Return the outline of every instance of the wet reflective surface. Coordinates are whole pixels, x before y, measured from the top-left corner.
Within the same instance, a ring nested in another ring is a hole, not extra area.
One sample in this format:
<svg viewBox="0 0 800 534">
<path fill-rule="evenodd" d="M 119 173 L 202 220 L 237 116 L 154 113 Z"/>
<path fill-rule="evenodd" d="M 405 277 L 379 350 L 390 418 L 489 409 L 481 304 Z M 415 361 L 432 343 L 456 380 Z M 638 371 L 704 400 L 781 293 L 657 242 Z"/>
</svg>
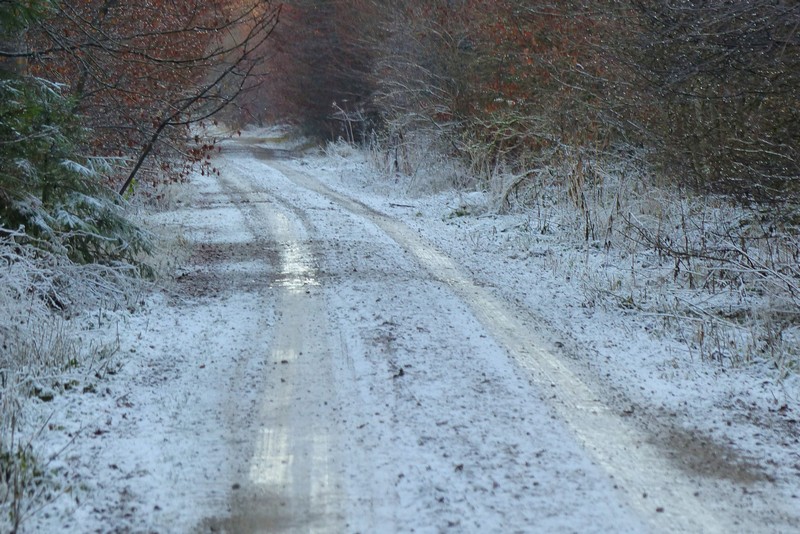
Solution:
<svg viewBox="0 0 800 534">
<path fill-rule="evenodd" d="M 273 282 L 274 286 L 282 287 L 294 292 L 305 292 L 308 287 L 315 286 L 319 286 L 319 282 L 317 278 L 313 256 L 309 249 L 300 242 L 286 242 L 281 244 L 280 249 L 281 253 L 280 262 L 281 262 L 280 273 Z"/>
</svg>

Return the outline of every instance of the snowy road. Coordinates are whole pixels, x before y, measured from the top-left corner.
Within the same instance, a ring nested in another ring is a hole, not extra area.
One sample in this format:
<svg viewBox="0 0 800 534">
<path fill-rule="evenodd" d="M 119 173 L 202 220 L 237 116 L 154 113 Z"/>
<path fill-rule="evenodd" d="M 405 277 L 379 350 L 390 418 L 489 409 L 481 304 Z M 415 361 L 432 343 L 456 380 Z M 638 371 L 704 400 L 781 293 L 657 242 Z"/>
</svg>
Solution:
<svg viewBox="0 0 800 534">
<path fill-rule="evenodd" d="M 344 532 L 461 531 L 524 532 L 740 532 L 748 521 L 718 490 L 674 468 L 649 433 L 635 426 L 572 371 L 569 363 L 556 356 L 534 317 L 469 279 L 452 261 L 403 224 L 323 186 L 310 175 L 263 156 L 271 153 L 237 149 L 229 152 L 219 179 L 225 196 L 241 209 L 253 239 L 266 239 L 275 255 L 270 257 L 278 318 L 268 352 L 274 374 L 269 374 L 249 476 L 234 496 L 232 517 L 224 523 L 231 531 Z"/>
<path fill-rule="evenodd" d="M 617 313 L 607 315 L 572 305 L 572 290 L 538 264 L 508 263 L 493 251 L 483 265 L 475 250 L 460 250 L 462 230 L 407 206 L 403 197 L 394 204 L 304 160 L 282 159 L 281 152 L 241 140 L 224 142 L 217 175 L 195 176 L 184 199 L 152 219 L 159 232 L 173 237 L 178 261 L 175 285 L 149 295 L 146 313 L 97 316 L 91 323 L 116 339 L 124 364 L 93 393 L 69 392 L 46 406 L 51 452 L 81 488 L 30 520 L 30 531 L 297 533 L 491 532 L 496 533 L 794 532 L 800 529 L 798 461 L 791 396 L 764 389 L 765 409 L 757 407 L 754 383 L 739 376 L 728 384 L 702 361 L 664 376 L 655 356 L 663 340 L 634 342 L 635 332 L 619 328 Z M 589 353 L 577 332 L 610 348 Z M 563 307 L 542 300 L 568 299 Z"/>
<path fill-rule="evenodd" d="M 276 254 L 266 259 L 274 270 L 271 279 L 262 281 L 275 289 L 277 320 L 268 349 L 267 368 L 275 371 L 267 374 L 266 397 L 253 415 L 257 418 L 256 441 L 248 475 L 233 505 L 234 514 L 226 522 L 226 530 L 234 532 L 273 532 L 282 531 L 341 532 L 343 528 L 343 513 L 345 509 L 335 464 L 342 460 L 334 444 L 335 434 L 339 429 L 333 424 L 333 410 L 336 406 L 336 384 L 332 368 L 334 355 L 329 342 L 330 327 L 327 323 L 327 312 L 316 270 L 314 252 L 309 245 L 309 231 L 299 212 L 291 210 L 257 184 L 243 180 L 241 175 L 232 168 L 221 181 L 224 193 L 234 204 L 242 206 L 247 228 L 254 240 L 266 238 L 269 249 Z"/>
<path fill-rule="evenodd" d="M 231 532 L 286 532 L 519 531 L 644 531 L 642 519 L 628 511 L 608 474 L 585 454 L 555 411 L 543 399 L 545 390 L 507 354 L 507 345 L 534 342 L 523 323 L 465 278 L 451 262 L 413 235 L 407 228 L 331 192 L 312 179 L 271 162 L 259 162 L 248 152 L 230 154 L 221 169 L 221 190 L 241 211 L 254 240 L 264 238 L 275 253 L 270 260 L 277 318 L 269 353 L 267 384 L 248 478 L 234 494 L 232 517 L 222 523 Z"/>
</svg>

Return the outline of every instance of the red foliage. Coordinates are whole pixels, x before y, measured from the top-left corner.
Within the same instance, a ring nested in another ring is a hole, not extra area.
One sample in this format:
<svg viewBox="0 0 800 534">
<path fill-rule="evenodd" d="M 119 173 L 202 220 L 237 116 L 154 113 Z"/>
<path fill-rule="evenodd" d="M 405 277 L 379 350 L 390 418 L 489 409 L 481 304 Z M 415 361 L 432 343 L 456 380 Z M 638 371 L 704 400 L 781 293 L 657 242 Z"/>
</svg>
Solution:
<svg viewBox="0 0 800 534">
<path fill-rule="evenodd" d="M 606 75 L 600 38 L 601 30 L 608 30 L 612 20 L 603 15 L 602 2 L 587 3 L 579 0 L 564 0 L 542 4 L 512 0 L 469 0 L 466 7 L 472 22 L 469 33 L 475 37 L 476 54 L 482 61 L 472 70 L 469 85 L 472 89 L 473 108 L 491 114 L 506 111 L 529 116 L 550 117 L 550 123 L 560 126 L 549 134 L 565 138 L 595 134 L 586 129 L 594 124 L 593 110 L 599 106 L 597 100 L 602 92 L 597 88 Z"/>
<path fill-rule="evenodd" d="M 179 2 L 164 0 L 131 0 L 124 2 L 105 0 L 72 0 L 55 2 L 54 12 L 30 33 L 30 46 L 35 52 L 30 63 L 31 73 L 64 83 L 75 103 L 75 113 L 81 115 L 93 134 L 86 147 L 90 155 L 122 158 L 121 172 L 125 172 L 141 151 L 163 154 L 177 149 L 187 164 L 205 160 L 206 147 L 198 146 L 183 152 L 187 125 L 223 102 L 247 73 L 246 67 L 197 96 L 200 87 L 226 68 L 230 55 L 241 54 L 242 43 L 253 37 L 249 33 L 259 24 L 263 24 L 270 2 L 211 0 L 187 0 Z M 185 167 L 161 164 L 152 168 L 150 178 L 160 180 L 165 169 L 174 170 Z M 160 142 L 153 147 L 153 138 Z"/>
</svg>

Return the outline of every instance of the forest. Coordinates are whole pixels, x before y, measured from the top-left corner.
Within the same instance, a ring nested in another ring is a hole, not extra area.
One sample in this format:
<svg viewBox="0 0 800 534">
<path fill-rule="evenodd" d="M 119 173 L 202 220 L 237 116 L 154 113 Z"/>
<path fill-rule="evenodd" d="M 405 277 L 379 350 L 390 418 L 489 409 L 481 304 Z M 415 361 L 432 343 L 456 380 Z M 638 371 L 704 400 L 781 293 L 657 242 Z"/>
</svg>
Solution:
<svg viewBox="0 0 800 534">
<path fill-rule="evenodd" d="M 715 339 L 719 322 L 759 324 L 758 350 L 785 355 L 785 347 L 795 345 L 800 306 L 800 181 L 800 3 L 786 0 L 739 0 L 728 2 L 679 0 L 523 1 L 443 0 L 356 1 L 301 1 L 286 3 L 260 70 L 269 81 L 243 96 L 227 120 L 232 124 L 289 123 L 309 137 L 361 145 L 384 175 L 490 193 L 497 211 L 520 209 L 536 215 L 538 232 L 553 233 L 547 213 L 571 213 L 564 224 L 585 246 L 625 254 L 646 249 L 672 265 L 672 282 L 690 291 L 739 292 L 744 298 L 735 310 L 706 302 L 692 306 L 647 305 L 633 292 L 615 297 L 622 305 L 689 317 L 701 324 L 699 338 Z M 726 349 L 714 349 L 721 361 L 728 358 Z"/>
<path fill-rule="evenodd" d="M 684 289 L 739 295 L 739 305 L 687 298 L 690 304 L 654 300 L 639 292 L 610 291 L 619 307 L 690 317 L 707 359 L 741 366 L 766 353 L 782 377 L 797 371 L 800 309 L 800 3 L 796 0 L 391 0 L 182 0 L 0 0 L 0 493 L 0 501 L 18 521 L 20 493 L 38 475 L 29 465 L 29 446 L 14 435 L 21 402 L 41 394 L 37 379 L 74 366 L 77 347 L 60 325 L 83 309 L 102 306 L 133 306 L 135 281 L 159 276 L 149 257 L 157 239 L 135 220 L 137 206 L 158 204 L 167 185 L 186 181 L 195 173 L 214 173 L 215 140 L 203 134 L 206 127 L 223 124 L 232 131 L 254 126 L 287 125 L 312 144 L 343 143 L 369 153 L 377 174 L 415 181 L 435 180 L 466 191 L 488 191 L 497 211 L 525 210 L 541 215 L 564 209 L 574 239 L 587 249 L 634 254 L 646 248 L 669 266 L 671 282 Z M 725 327 L 746 325 L 746 347 L 731 348 Z M 538 216 L 535 230 L 543 235 L 555 231 L 548 216 Z"/>
<path fill-rule="evenodd" d="M 396 171 L 411 172 L 412 157 L 423 146 L 462 163 L 468 176 L 484 181 L 501 172 L 516 177 L 503 193 L 508 195 L 535 180 L 536 169 L 567 164 L 579 188 L 592 188 L 592 167 L 605 162 L 633 162 L 646 174 L 699 195 L 720 194 L 759 213 L 766 206 L 780 228 L 793 227 L 799 191 L 798 30 L 800 8 L 795 1 L 749 0 L 721 3 L 659 0 L 557 1 L 405 0 L 387 3 L 370 0 L 270 2 L 153 2 L 6 0 L 0 3 L 2 95 L 2 225 L 10 231 L 25 225 L 27 235 L 54 243 L 68 234 L 72 257 L 84 262 L 119 256 L 133 259 L 145 241 L 108 210 L 101 216 L 86 198 L 104 197 L 104 187 L 128 195 L 137 187 L 182 179 L 193 165 L 202 165 L 213 148 L 192 133 L 191 126 L 218 119 L 237 127 L 250 123 L 286 122 L 312 137 L 378 146 L 392 153 Z M 94 217 L 127 245 L 117 248 L 95 231 L 76 228 Z"/>
<path fill-rule="evenodd" d="M 472 172 L 485 173 L 499 163 L 521 172 L 570 152 L 621 157 L 635 149 L 645 155 L 649 170 L 674 177 L 694 191 L 728 194 L 742 203 L 796 199 L 798 167 L 798 7 L 794 1 L 748 0 L 722 3 L 660 0 L 564 1 L 508 1 L 452 0 L 381 2 L 360 0 L 348 2 L 297 2 L 286 5 L 266 68 L 273 75 L 261 92 L 255 92 L 241 119 L 291 120 L 311 134 L 333 136 L 364 143 L 373 133 L 386 139 L 426 135 L 437 140 L 444 151 L 467 161 Z"/>
</svg>

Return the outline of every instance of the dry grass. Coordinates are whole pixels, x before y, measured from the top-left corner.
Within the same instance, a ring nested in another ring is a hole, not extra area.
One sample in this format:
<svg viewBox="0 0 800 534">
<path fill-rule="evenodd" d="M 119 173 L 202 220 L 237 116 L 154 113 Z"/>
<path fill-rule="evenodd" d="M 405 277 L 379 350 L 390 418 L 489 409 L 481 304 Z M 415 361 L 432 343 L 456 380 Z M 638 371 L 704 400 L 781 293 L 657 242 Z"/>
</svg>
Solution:
<svg viewBox="0 0 800 534">
<path fill-rule="evenodd" d="M 800 363 L 800 207 L 795 206 L 736 205 L 727 197 L 695 194 L 649 172 L 642 152 L 629 148 L 612 153 L 593 149 L 579 150 L 564 146 L 506 164 L 483 165 L 481 173 L 468 179 L 442 169 L 459 167 L 426 144 L 424 149 L 407 142 L 405 159 L 414 173 L 438 187 L 442 182 L 453 188 L 482 188 L 491 198 L 495 210 L 524 212 L 527 216 L 526 233 L 550 236 L 571 252 L 556 268 L 582 279 L 588 303 L 634 309 L 652 318 L 663 329 L 682 339 L 693 356 L 733 367 L 764 361 L 774 368 L 779 378 L 796 371 Z M 372 147 L 374 165 L 386 175 L 396 171 L 392 163 L 395 147 Z"/>
<path fill-rule="evenodd" d="M 77 265 L 63 257 L 24 243 L 25 235 L 0 228 L 0 380 L 0 530 L 15 532 L 29 515 L 36 512 L 58 489 L 46 470 L 47 459 L 38 458 L 35 441 L 46 428 L 33 426 L 26 408 L 31 402 L 48 402 L 65 389 L 79 387 L 86 377 L 101 376 L 113 367 L 114 346 L 96 346 L 82 342 L 78 336 L 77 318 L 87 310 L 96 310 L 96 320 L 102 320 L 102 310 L 123 308 L 132 305 L 135 285 L 130 266 Z"/>
</svg>

